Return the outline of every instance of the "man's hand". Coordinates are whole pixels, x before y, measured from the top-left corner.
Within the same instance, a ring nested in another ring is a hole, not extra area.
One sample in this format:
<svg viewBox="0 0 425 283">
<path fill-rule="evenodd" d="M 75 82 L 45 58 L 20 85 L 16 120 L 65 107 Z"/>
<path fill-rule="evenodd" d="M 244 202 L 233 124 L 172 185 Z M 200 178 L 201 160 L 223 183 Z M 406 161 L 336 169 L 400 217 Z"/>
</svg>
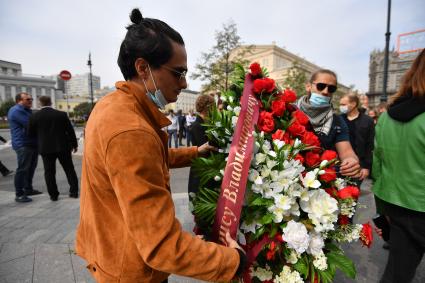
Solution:
<svg viewBox="0 0 425 283">
<path fill-rule="evenodd" d="M 360 171 L 359 179 L 362 180 L 363 180 L 368 177 L 370 173 L 369 169 L 362 168 Z"/>
<path fill-rule="evenodd" d="M 198 154 L 199 156 L 203 156 L 207 155 L 210 151 L 215 151 L 219 150 L 215 147 L 208 144 L 210 143 L 207 142 L 205 143 L 199 147 L 198 148 Z"/>
<path fill-rule="evenodd" d="M 245 252 L 236 241 L 232 239 L 229 232 L 227 232 L 226 235 L 226 241 L 227 247 L 238 249 L 242 251 L 244 254 Z"/>
<path fill-rule="evenodd" d="M 359 162 L 356 158 L 352 157 L 346 157 L 346 158 L 342 160 L 340 168 L 340 173 L 345 176 L 354 177 L 358 177 L 360 172 L 360 166 Z"/>
</svg>

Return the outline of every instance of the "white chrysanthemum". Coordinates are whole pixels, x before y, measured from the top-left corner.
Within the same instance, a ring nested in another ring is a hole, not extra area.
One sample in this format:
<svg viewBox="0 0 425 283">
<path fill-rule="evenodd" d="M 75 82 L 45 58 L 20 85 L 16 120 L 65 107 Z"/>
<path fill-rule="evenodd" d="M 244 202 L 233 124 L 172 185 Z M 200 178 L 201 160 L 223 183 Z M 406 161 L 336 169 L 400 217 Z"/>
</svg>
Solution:
<svg viewBox="0 0 425 283">
<path fill-rule="evenodd" d="M 282 230 L 283 236 L 282 234 L 283 239 L 287 242 L 289 248 L 290 248 L 294 249 L 297 253 L 301 254 L 306 251 L 309 245 L 310 239 L 306 227 L 301 223 L 292 220 L 288 222 L 286 227 Z"/>
<path fill-rule="evenodd" d="M 238 116 L 232 116 L 232 127 L 235 128 L 237 124 L 238 118 Z"/>
<path fill-rule="evenodd" d="M 254 221 L 249 224 L 244 221 L 243 221 L 240 227 L 240 229 L 244 231 L 245 233 L 252 232 L 250 233 L 255 233 L 257 229 L 261 227 L 263 225 Z"/>
<path fill-rule="evenodd" d="M 285 257 L 285 258 L 288 263 L 295 264 L 298 262 L 300 256 L 295 250 L 291 250 L 290 254 Z"/>
<path fill-rule="evenodd" d="M 266 265 L 266 267 L 265 269 L 260 267 L 252 268 L 251 271 L 251 276 L 253 277 L 257 277 L 259 280 L 264 281 L 273 279 L 273 273 L 270 269 L 270 267 Z"/>
<path fill-rule="evenodd" d="M 316 232 L 328 231 L 334 229 L 333 223 L 337 221 L 338 209 L 338 202 L 323 190 L 314 190 L 308 192 L 309 197 L 308 201 L 301 200 L 300 203 L 302 210 L 308 213 L 308 215 L 315 227 Z"/>
<path fill-rule="evenodd" d="M 314 256 L 318 256 L 318 255 L 323 253 L 324 241 L 322 237 L 319 233 L 314 233 L 314 232 L 310 234 L 310 241 L 309 246 L 307 250 L 308 253 L 313 255 Z"/>
<path fill-rule="evenodd" d="M 323 271 L 327 269 L 328 268 L 327 259 L 327 258 L 323 252 L 319 253 L 321 254 L 315 255 L 313 262 L 313 265 L 319 270 Z"/>
<path fill-rule="evenodd" d="M 315 170 L 307 172 L 308 173 L 304 176 L 306 177 L 301 177 L 302 181 L 303 184 L 305 188 L 314 188 L 316 189 L 320 187 L 321 185 L 320 181 L 318 180 L 317 179 L 317 174 L 319 170 L 317 169 L 315 169 Z"/>
<path fill-rule="evenodd" d="M 241 107 L 240 106 L 237 106 L 233 108 L 233 110 L 237 117 L 238 116 L 240 115 Z"/>
<path fill-rule="evenodd" d="M 255 155 L 256 165 L 260 165 L 262 163 L 266 161 L 266 154 L 262 153 L 258 153 Z"/>
<path fill-rule="evenodd" d="M 281 273 L 277 276 L 274 279 L 274 283 L 302 283 L 304 282 L 297 270 L 291 271 L 290 267 L 286 266 L 284 266 Z"/>
</svg>

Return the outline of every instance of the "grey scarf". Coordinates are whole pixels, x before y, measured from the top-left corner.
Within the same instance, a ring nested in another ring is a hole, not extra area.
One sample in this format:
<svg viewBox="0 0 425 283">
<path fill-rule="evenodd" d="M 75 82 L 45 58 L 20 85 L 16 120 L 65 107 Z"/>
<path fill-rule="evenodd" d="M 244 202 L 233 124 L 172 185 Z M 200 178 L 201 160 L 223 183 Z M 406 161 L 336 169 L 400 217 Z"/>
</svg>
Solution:
<svg viewBox="0 0 425 283">
<path fill-rule="evenodd" d="M 306 95 L 302 97 L 297 101 L 297 105 L 309 118 L 311 124 L 314 130 L 317 134 L 320 132 L 326 135 L 328 135 L 330 131 L 333 119 L 333 110 L 331 104 L 324 106 L 312 106 L 309 101 L 309 97 L 310 96 Z"/>
</svg>

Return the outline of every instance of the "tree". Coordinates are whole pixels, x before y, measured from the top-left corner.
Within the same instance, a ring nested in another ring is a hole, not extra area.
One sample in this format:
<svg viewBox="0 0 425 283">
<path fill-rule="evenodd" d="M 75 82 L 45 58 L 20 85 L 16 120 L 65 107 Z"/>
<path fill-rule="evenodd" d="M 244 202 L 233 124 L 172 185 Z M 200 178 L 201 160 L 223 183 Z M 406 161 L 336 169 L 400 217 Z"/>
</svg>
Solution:
<svg viewBox="0 0 425 283">
<path fill-rule="evenodd" d="M 4 101 L 0 106 L 0 117 L 4 117 L 8 115 L 7 114 L 10 108 L 15 105 L 15 101 L 11 99 Z"/>
<path fill-rule="evenodd" d="M 92 109 L 91 105 L 92 104 L 88 102 L 85 102 L 81 103 L 76 106 L 75 107 L 73 112 L 76 117 L 88 117 L 90 114 Z"/>
<path fill-rule="evenodd" d="M 307 79 L 306 72 L 301 69 L 297 61 L 294 61 L 291 67 L 288 71 L 288 75 L 285 79 L 284 81 L 284 85 L 289 87 L 295 91 L 298 97 L 299 97 L 303 96 L 307 94 L 305 87 L 306 82 L 307 84 Z"/>
<path fill-rule="evenodd" d="M 243 59 L 244 54 L 249 51 L 250 48 L 248 47 L 236 53 L 231 55 L 232 51 L 241 45 L 240 37 L 237 32 L 237 26 L 233 21 L 229 21 L 227 24 L 223 24 L 223 30 L 217 31 L 215 35 L 216 43 L 208 53 L 202 53 L 201 56 L 200 62 L 195 65 L 195 70 L 191 77 L 193 79 L 199 79 L 204 82 L 206 82 L 202 87 L 204 91 L 227 91 L 229 87 L 229 79 L 230 75 L 234 69 L 234 65 L 238 63 L 244 65 L 248 63 L 247 61 Z"/>
</svg>

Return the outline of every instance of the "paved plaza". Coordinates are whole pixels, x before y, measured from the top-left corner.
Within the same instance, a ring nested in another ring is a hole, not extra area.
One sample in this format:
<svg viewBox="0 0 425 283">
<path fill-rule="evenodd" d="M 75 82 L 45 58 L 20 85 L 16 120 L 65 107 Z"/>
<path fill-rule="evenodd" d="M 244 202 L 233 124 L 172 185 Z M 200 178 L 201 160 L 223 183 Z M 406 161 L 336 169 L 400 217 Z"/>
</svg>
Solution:
<svg viewBox="0 0 425 283">
<path fill-rule="evenodd" d="M 57 172 L 58 186 L 61 193 L 57 202 L 50 201 L 45 185 L 43 175 L 43 166 L 40 158 L 34 179 L 34 188 L 44 193 L 33 197 L 33 202 L 23 204 L 14 202 L 13 176 L 0 177 L 0 283 L 7 282 L 38 282 L 45 283 L 94 282 L 85 266 L 85 262 L 74 254 L 74 238 L 79 215 L 79 200 L 68 198 L 68 187 L 65 175 L 61 167 L 57 165 Z M 354 260 L 357 268 L 357 280 L 348 279 L 338 272 L 335 282 L 378 282 L 386 263 L 388 252 L 382 248 L 383 241 L 375 235 L 373 246 L 369 249 L 364 247 L 359 243 L 355 243 L 345 246 L 346 253 Z M 172 170 L 171 186 L 176 209 L 176 214 L 186 231 L 191 231 L 193 227 L 193 222 L 187 206 L 187 184 L 189 169 Z M 373 217 L 375 210 L 372 193 L 370 191 L 371 182 L 367 181 L 362 188 L 362 194 L 359 201 L 359 207 L 355 222 L 360 223 L 366 222 Z M 16 164 L 16 156 L 10 146 L 0 145 L 0 160 L 10 169 L 15 170 Z M 425 282 L 425 259 L 419 267 L 414 283 Z M 75 154 L 74 161 L 78 177 L 81 172 L 81 156 Z M 181 277 L 172 276 L 168 282 L 201 282 Z M 9 139 L 8 130 L 0 130 L 0 135 Z"/>
</svg>

